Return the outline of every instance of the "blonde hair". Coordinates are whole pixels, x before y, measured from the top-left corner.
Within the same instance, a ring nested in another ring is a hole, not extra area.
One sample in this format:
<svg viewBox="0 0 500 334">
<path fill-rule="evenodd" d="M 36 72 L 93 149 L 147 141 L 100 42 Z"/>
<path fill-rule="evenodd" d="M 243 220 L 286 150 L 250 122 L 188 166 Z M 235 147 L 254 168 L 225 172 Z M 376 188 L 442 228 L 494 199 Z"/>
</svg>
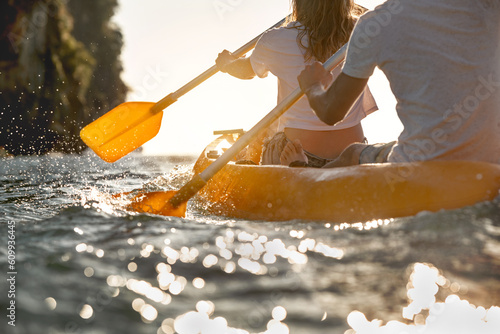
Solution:
<svg viewBox="0 0 500 334">
<path fill-rule="evenodd" d="M 324 62 L 349 40 L 350 35 L 360 12 L 360 8 L 356 6 L 352 0 L 291 0 L 292 14 L 290 21 L 300 23 L 292 28 L 299 29 L 297 40 L 298 44 L 305 52 L 304 56 L 305 60 L 313 59 Z M 308 40 L 307 47 L 302 40 L 307 34 Z"/>
</svg>

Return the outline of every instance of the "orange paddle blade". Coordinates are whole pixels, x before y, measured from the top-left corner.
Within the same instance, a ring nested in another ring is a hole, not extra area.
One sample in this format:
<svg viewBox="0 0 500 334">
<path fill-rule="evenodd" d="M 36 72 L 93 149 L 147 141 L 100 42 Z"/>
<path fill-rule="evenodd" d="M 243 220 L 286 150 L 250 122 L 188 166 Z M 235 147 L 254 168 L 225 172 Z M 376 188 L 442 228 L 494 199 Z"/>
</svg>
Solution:
<svg viewBox="0 0 500 334">
<path fill-rule="evenodd" d="M 128 205 L 128 209 L 141 213 L 149 213 L 161 215 L 168 216 L 184 217 L 186 212 L 187 202 L 181 203 L 180 207 L 175 208 L 168 202 L 176 193 L 176 191 L 159 191 L 157 192 L 152 192 L 142 193 L 137 195 L 133 198 L 131 203 Z"/>
<path fill-rule="evenodd" d="M 114 162 L 136 149 L 157 135 L 160 129 L 163 112 L 152 113 L 151 108 L 156 104 L 151 102 L 128 102 L 119 105 L 81 130 L 80 135 L 85 144 L 91 148 L 99 157 L 108 162 Z"/>
</svg>

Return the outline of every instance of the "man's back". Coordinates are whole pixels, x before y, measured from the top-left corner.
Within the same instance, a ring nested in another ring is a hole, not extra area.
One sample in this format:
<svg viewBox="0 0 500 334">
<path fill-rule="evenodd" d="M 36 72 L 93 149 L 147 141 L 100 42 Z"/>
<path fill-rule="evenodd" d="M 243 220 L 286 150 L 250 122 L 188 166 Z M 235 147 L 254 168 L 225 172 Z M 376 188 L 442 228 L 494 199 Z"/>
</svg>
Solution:
<svg viewBox="0 0 500 334">
<path fill-rule="evenodd" d="M 361 19 L 352 36 L 345 73 L 355 77 L 366 77 L 376 64 L 386 74 L 398 102 L 397 111 L 404 128 L 390 157 L 390 161 L 412 161 L 438 159 L 454 159 L 479 160 L 500 163 L 500 71 L 499 50 L 500 30 L 499 25 L 500 9 L 497 0 L 391 0 Z"/>
</svg>

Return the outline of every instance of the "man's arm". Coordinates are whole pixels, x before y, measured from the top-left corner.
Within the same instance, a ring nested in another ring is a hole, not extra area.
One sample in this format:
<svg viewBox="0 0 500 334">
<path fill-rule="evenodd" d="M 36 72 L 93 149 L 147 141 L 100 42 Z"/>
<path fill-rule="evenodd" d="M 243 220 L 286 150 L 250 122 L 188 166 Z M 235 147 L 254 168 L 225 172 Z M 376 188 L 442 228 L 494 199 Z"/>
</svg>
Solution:
<svg viewBox="0 0 500 334">
<path fill-rule="evenodd" d="M 301 89 L 306 95 L 312 108 L 320 120 L 329 125 L 333 125 L 342 120 L 365 88 L 369 79 L 361 79 L 352 77 L 342 73 L 337 78 L 333 83 L 329 84 L 332 80 L 331 73 L 325 70 L 319 61 L 311 65 L 307 66 L 298 78 Z"/>
<path fill-rule="evenodd" d="M 228 51 L 224 50 L 218 57 L 216 60 L 216 64 L 220 71 L 231 75 L 237 78 L 242 79 L 253 79 L 256 75 L 253 69 L 249 58 L 237 58 Z"/>
</svg>

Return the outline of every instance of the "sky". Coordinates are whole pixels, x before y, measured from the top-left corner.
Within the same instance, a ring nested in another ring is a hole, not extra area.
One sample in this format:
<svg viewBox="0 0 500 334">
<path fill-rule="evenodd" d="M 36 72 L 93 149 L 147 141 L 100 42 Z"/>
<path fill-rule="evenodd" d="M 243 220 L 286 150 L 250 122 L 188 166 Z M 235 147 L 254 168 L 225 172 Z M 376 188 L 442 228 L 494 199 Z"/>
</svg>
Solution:
<svg viewBox="0 0 500 334">
<path fill-rule="evenodd" d="M 124 48 L 121 53 L 124 70 L 122 77 L 131 90 L 126 101 L 143 101 L 156 102 L 184 85 L 212 66 L 219 52 L 225 49 L 234 51 L 279 21 L 290 12 L 289 0 L 119 0 L 119 8 L 113 20 L 121 29 L 124 36 Z M 158 135 L 144 146 L 144 153 L 156 155 L 198 155 L 214 137 L 213 130 L 241 129 L 248 130 L 277 105 L 277 80 L 271 75 L 264 79 L 240 80 L 223 73 L 218 73 L 182 97 L 164 111 L 162 126 Z M 370 143 L 391 141 L 396 139 L 402 128 L 395 111 L 395 101 L 384 75 L 377 70 L 369 84 L 380 110 L 369 116 L 362 122 L 365 133 Z M 382 0 L 359 0 L 360 4 L 380 3 Z"/>
</svg>

